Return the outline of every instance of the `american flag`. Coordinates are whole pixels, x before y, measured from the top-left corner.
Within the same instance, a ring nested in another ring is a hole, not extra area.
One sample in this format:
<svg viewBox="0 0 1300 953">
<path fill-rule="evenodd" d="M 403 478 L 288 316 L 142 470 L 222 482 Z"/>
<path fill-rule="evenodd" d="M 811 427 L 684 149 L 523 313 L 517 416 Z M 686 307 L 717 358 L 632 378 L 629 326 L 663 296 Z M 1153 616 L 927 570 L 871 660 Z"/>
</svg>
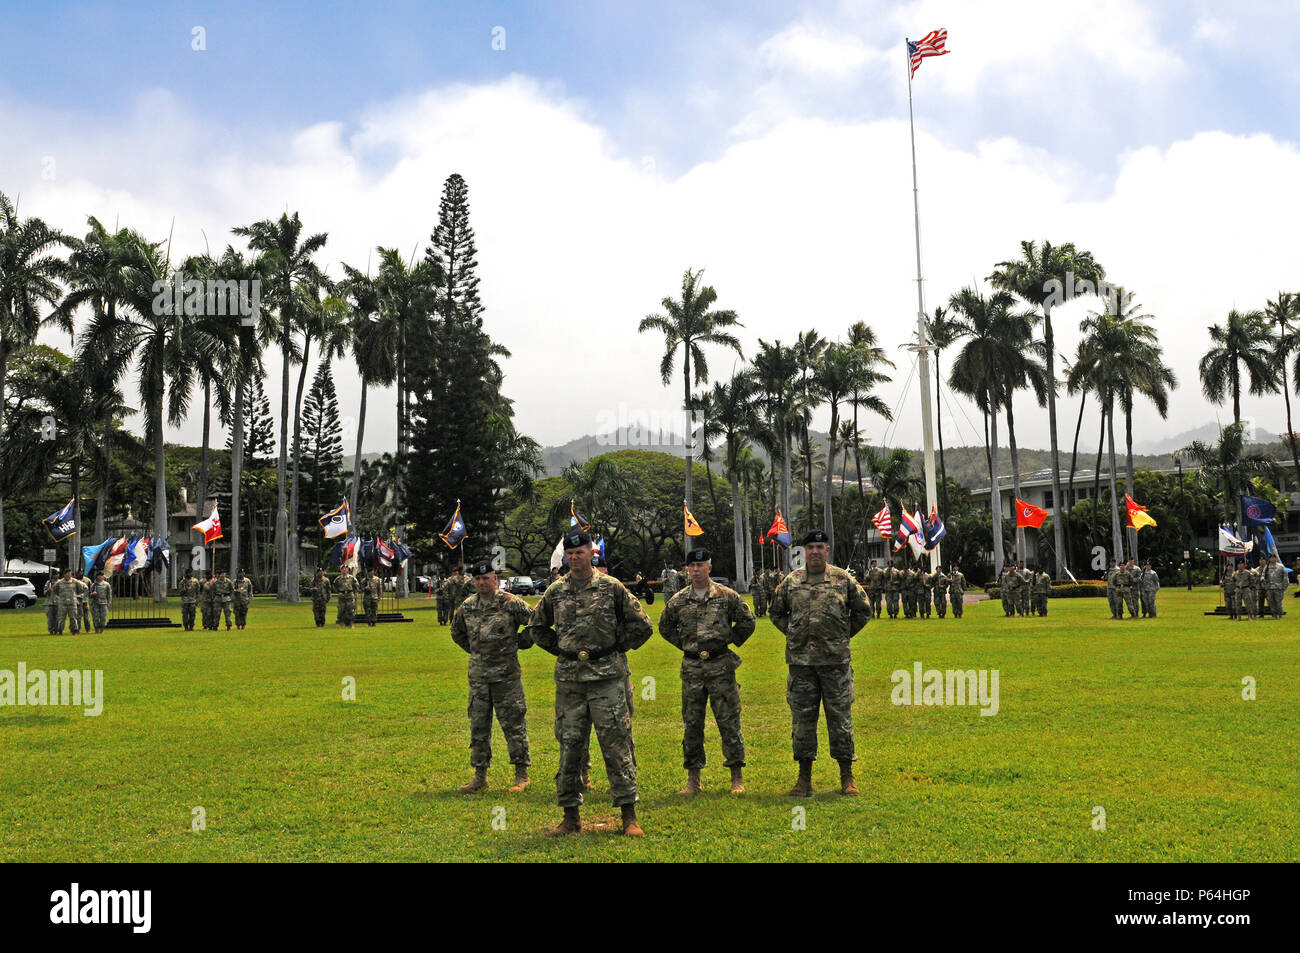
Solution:
<svg viewBox="0 0 1300 953">
<path fill-rule="evenodd" d="M 910 78 L 920 66 L 922 59 L 926 57 L 944 55 L 949 52 L 944 48 L 947 38 L 947 29 L 940 29 L 929 32 L 919 41 L 907 41 L 907 45 L 910 59 Z"/>
<path fill-rule="evenodd" d="M 882 537 L 887 538 L 892 534 L 892 523 L 888 505 L 886 505 L 870 519 Z"/>
</svg>

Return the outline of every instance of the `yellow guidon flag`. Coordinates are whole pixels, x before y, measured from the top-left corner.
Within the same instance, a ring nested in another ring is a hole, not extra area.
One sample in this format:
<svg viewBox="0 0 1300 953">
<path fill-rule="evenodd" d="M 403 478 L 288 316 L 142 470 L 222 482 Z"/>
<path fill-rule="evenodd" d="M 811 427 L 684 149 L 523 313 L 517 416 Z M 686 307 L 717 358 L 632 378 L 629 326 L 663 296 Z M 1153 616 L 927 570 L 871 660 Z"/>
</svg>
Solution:
<svg viewBox="0 0 1300 953">
<path fill-rule="evenodd" d="M 696 536 L 701 535 L 705 532 L 693 516 L 688 507 L 684 504 L 684 512 L 685 534 L 688 536 Z"/>
<path fill-rule="evenodd" d="M 1146 507 L 1135 502 L 1131 495 L 1126 494 L 1127 520 L 1127 525 L 1137 530 L 1147 526 L 1156 526 L 1157 522 L 1148 512 Z"/>
</svg>

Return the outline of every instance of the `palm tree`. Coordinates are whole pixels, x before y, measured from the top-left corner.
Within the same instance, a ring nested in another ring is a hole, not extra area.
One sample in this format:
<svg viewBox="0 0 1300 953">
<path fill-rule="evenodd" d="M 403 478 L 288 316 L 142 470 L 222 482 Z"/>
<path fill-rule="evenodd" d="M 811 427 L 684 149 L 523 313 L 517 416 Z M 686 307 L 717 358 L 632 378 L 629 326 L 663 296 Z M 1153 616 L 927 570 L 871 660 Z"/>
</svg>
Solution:
<svg viewBox="0 0 1300 953">
<path fill-rule="evenodd" d="M 939 460 L 941 495 L 941 503 L 946 515 L 948 510 L 946 467 L 944 459 L 944 447 L 942 433 L 942 390 L 941 355 L 944 350 L 950 348 L 960 338 L 960 323 L 954 318 L 949 318 L 947 309 L 936 306 L 933 316 L 927 323 L 927 331 L 931 345 L 935 354 L 935 399 L 936 413 L 935 418 L 939 449 Z"/>
<path fill-rule="evenodd" d="M 1063 294 L 1075 295 L 1079 281 L 1092 283 L 1094 289 L 1105 278 L 1105 271 L 1089 252 L 1079 250 L 1071 243 L 1054 246 L 1045 240 L 1040 247 L 1031 241 L 1021 241 L 1021 259 L 998 263 L 989 279 L 995 288 L 1010 292 L 1043 311 L 1051 458 L 1054 502 L 1061 500 L 1061 494 L 1056 406 L 1055 340 L 1051 320 L 1051 307 L 1063 300 Z M 1064 550 L 1064 524 L 1057 518 L 1054 522 L 1055 547 L 1058 554 Z M 1057 578 L 1064 578 L 1065 560 L 1058 559 Z"/>
<path fill-rule="evenodd" d="M 683 354 L 684 411 L 690 416 L 685 455 L 685 500 L 688 507 L 692 504 L 692 457 L 694 426 L 692 407 L 692 366 L 696 385 L 706 385 L 709 379 L 708 366 L 701 345 L 714 344 L 733 350 L 743 359 L 742 348 L 737 338 L 724 328 L 742 327 L 734 310 L 713 310 L 718 295 L 712 286 L 698 287 L 703 270 L 693 272 L 688 268 L 683 276 L 680 301 L 665 296 L 660 303 L 667 314 L 650 314 L 640 320 L 638 331 L 658 330 L 664 335 L 665 348 L 660 367 L 662 383 L 666 386 L 670 383 L 679 345 Z"/>
<path fill-rule="evenodd" d="M 874 345 L 874 335 L 869 329 L 859 345 L 832 343 L 823 350 L 817 363 L 811 389 L 821 401 L 830 404 L 829 458 L 827 466 L 823 507 L 824 530 L 830 538 L 830 550 L 834 553 L 834 536 L 832 502 L 832 484 L 839 427 L 839 412 L 841 404 L 854 398 L 855 409 L 862 406 L 888 420 L 892 420 L 892 412 L 887 404 L 871 391 L 878 384 L 887 382 L 891 379 L 877 368 L 884 358 L 874 362 L 870 359 Z"/>
<path fill-rule="evenodd" d="M 1288 370 L 1286 363 L 1291 354 L 1296 354 L 1297 369 L 1300 369 L 1300 332 L 1290 327 L 1300 315 L 1300 299 L 1293 293 L 1279 292 L 1277 298 L 1267 303 L 1265 313 L 1267 320 L 1279 330 L 1276 342 L 1280 376 L 1280 384 L 1284 397 L 1286 413 L 1287 443 L 1291 452 L 1296 474 L 1300 478 L 1300 450 L 1297 446 L 1289 398 L 1291 383 L 1288 379 Z M 1299 382 L 1292 374 L 1292 381 Z"/>
<path fill-rule="evenodd" d="M 584 464 L 572 462 L 561 471 L 568 492 L 552 505 L 547 520 L 553 525 L 568 525 L 571 506 L 590 519 L 592 525 L 608 535 L 616 527 L 629 521 L 633 502 L 642 492 L 641 485 L 633 474 L 619 467 L 614 461 L 607 458 L 597 458 Z"/>
<path fill-rule="evenodd" d="M 320 286 L 325 277 L 311 258 L 327 243 L 327 233 L 318 233 L 302 239 L 302 223 L 296 211 L 291 217 L 285 212 L 278 220 L 268 219 L 233 229 L 234 234 L 246 237 L 250 250 L 260 253 L 269 288 L 264 300 L 279 311 L 278 326 L 282 365 L 279 456 L 277 479 L 276 545 L 279 565 L 278 594 L 280 599 L 296 598 L 298 583 L 296 576 L 290 586 L 287 496 L 290 368 L 295 359 L 293 336 L 298 324 L 296 291 L 300 285 Z"/>
<path fill-rule="evenodd" d="M 313 342 L 319 343 L 321 350 L 320 360 L 327 365 L 333 360 L 342 356 L 348 346 L 351 327 L 346 303 L 342 299 L 329 294 L 330 284 L 323 281 L 320 287 L 303 282 L 296 290 L 299 298 L 295 308 L 302 337 L 299 364 L 299 376 L 293 407 L 293 451 L 287 560 L 290 579 L 296 582 L 289 588 L 288 601 L 300 602 L 300 589 L 296 583 L 299 573 L 299 543 L 298 520 L 302 452 L 301 429 L 303 395 Z"/>
<path fill-rule="evenodd" d="M 371 383 L 389 387 L 396 378 L 396 351 L 397 330 L 391 314 L 381 309 L 379 292 L 374 281 L 351 266 L 344 264 L 345 281 L 340 289 L 348 302 L 350 310 L 352 348 L 361 383 L 361 393 L 350 495 L 350 509 L 354 513 L 358 512 L 360 479 L 362 467 L 361 459 L 366 420 L 368 388 Z"/>
<path fill-rule="evenodd" d="M 889 452 L 879 451 L 870 446 L 861 447 L 860 456 L 865 466 L 871 483 L 881 500 L 891 511 L 891 525 L 896 526 L 904 507 L 903 501 L 910 497 L 919 497 L 924 491 L 924 481 L 914 472 L 912 451 L 900 447 Z M 886 552 L 888 555 L 890 541 L 885 539 Z"/>
<path fill-rule="evenodd" d="M 768 428 L 775 440 L 781 461 L 781 472 L 779 486 L 779 500 L 773 501 L 788 521 L 792 519 L 791 504 L 791 480 L 792 460 L 791 427 L 797 404 L 794 382 L 797 372 L 797 362 L 794 350 L 777 340 L 770 344 L 759 339 L 759 350 L 754 359 L 751 372 L 756 392 L 760 394 L 767 418 Z M 783 555 L 783 565 L 789 569 L 788 550 Z M 775 466 L 772 475 L 775 483 Z"/>
<path fill-rule="evenodd" d="M 812 528 L 813 516 L 812 475 L 815 457 L 820 458 L 821 454 L 814 454 L 810 431 L 812 416 L 820 401 L 819 395 L 815 385 L 815 378 L 821 357 L 829 343 L 814 328 L 799 333 L 793 347 L 797 366 L 795 419 L 797 424 L 801 448 L 800 457 L 805 469 L 806 507 L 806 528 Z"/>
<path fill-rule="evenodd" d="M 0 191 L 0 441 L 4 433 L 5 383 L 9 358 L 14 351 L 33 342 L 42 322 L 40 311 L 42 305 L 56 306 L 60 292 L 58 281 L 66 265 L 54 252 L 67 243 L 66 237 L 37 218 L 19 219 L 15 205 Z M 6 566 L 6 556 L 3 499 L 0 497 L 0 567 Z"/>
<path fill-rule="evenodd" d="M 995 573 L 1000 575 L 1005 555 L 1003 543 L 998 451 L 997 421 L 999 409 L 1010 404 L 1006 372 L 1012 357 L 1008 343 L 1016 339 L 1016 333 L 1009 327 L 1019 320 L 1012 314 L 1014 299 L 1008 291 L 998 291 L 988 298 L 968 286 L 952 296 L 948 307 L 960 316 L 959 336 L 966 339 L 950 373 L 949 385 L 956 391 L 972 398 L 985 417 L 989 429 L 986 435 L 986 447 L 989 459 L 992 527 Z"/>
<path fill-rule="evenodd" d="M 1262 477 L 1276 484 L 1278 477 L 1277 463 L 1257 451 L 1244 453 L 1244 425 L 1235 423 L 1221 430 L 1218 441 L 1213 444 L 1195 441 L 1175 453 L 1175 457 L 1193 462 L 1221 485 L 1224 492 L 1224 513 L 1226 522 L 1233 522 L 1233 507 L 1238 494 L 1252 479 Z"/>
<path fill-rule="evenodd" d="M 739 373 L 726 383 L 715 383 L 709 395 L 713 422 L 723 442 L 723 465 L 731 490 L 733 521 L 733 541 L 735 556 L 735 575 L 738 591 L 748 591 L 749 581 L 746 554 L 748 543 L 740 483 L 742 474 L 741 454 L 748 448 L 749 437 L 758 424 L 752 397 L 753 379 Z"/>
<path fill-rule="evenodd" d="M 1017 499 L 1022 499 L 1021 472 L 1015 431 L 1014 396 L 1017 390 L 1032 388 L 1040 407 L 1046 403 L 1046 376 L 1043 362 L 1044 344 L 1033 339 L 1032 330 L 1036 314 L 1023 313 L 1008 313 L 1000 323 L 1002 339 L 1001 364 L 1008 429 L 1009 445 L 1012 461 L 1013 491 Z M 1018 559 L 1024 557 L 1024 530 L 1016 526 L 1016 547 Z"/>
<path fill-rule="evenodd" d="M 154 532 L 164 538 L 168 531 L 164 424 L 179 425 L 186 417 L 196 372 L 189 360 L 186 342 L 195 324 L 169 296 L 158 295 L 155 289 L 169 287 L 172 275 L 161 242 L 149 242 L 133 230 L 121 230 L 115 238 L 121 258 L 122 297 L 113 319 L 106 313 L 94 313 L 86 333 L 85 346 L 104 356 L 107 365 L 122 370 L 135 360 L 138 374 L 138 387 L 146 416 L 145 440 L 152 445 L 155 473 Z M 161 599 L 163 586 L 156 594 Z"/>
<path fill-rule="evenodd" d="M 1227 394 L 1232 396 L 1234 424 L 1241 422 L 1240 399 L 1242 387 L 1242 366 L 1244 364 L 1251 394 L 1260 395 L 1277 390 L 1277 370 L 1274 363 L 1273 345 L 1264 312 L 1256 310 L 1243 313 L 1233 309 L 1228 315 L 1224 325 L 1212 325 L 1208 329 L 1213 346 L 1202 357 L 1199 368 L 1203 392 L 1206 398 L 1216 403 L 1222 402 Z"/>
</svg>

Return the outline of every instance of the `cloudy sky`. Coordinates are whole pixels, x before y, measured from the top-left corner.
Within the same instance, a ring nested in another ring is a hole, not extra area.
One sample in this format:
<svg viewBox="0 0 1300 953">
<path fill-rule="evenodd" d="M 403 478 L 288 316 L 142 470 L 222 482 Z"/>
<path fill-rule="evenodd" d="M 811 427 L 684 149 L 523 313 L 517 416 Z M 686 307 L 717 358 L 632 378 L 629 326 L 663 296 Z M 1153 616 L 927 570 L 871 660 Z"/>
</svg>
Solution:
<svg viewBox="0 0 1300 953">
<path fill-rule="evenodd" d="M 1181 383 L 1167 422 L 1143 412 L 1134 426 L 1140 444 L 1232 415 L 1202 399 L 1195 370 L 1211 325 L 1300 284 L 1300 119 L 1295 43 L 1300 12 L 1287 3 L 1228 5 L 1102 0 L 1071 5 L 1008 1 L 564 5 L 560 3 L 305 4 L 23 4 L 4 0 L 0 28 L 13 55 L 0 64 L 0 190 L 20 199 L 20 212 L 81 235 L 89 214 L 174 242 L 174 257 L 232 242 L 231 227 L 298 210 L 308 230 L 330 233 L 321 262 L 337 278 L 342 261 L 364 268 L 376 244 L 424 252 L 445 176 L 458 171 L 468 180 L 488 331 L 514 353 L 505 368 L 520 427 L 548 445 L 583 435 L 620 412 L 671 412 L 681 388 L 659 384 L 660 339 L 637 334 L 637 321 L 678 289 L 684 268 L 703 268 L 722 305 L 739 311 L 746 357 L 761 339 L 790 341 L 806 327 L 837 338 L 857 319 L 874 326 L 900 367 L 883 396 L 901 411 L 896 429 L 868 419 L 866 436 L 919 445 L 918 394 L 903 345 L 916 321 L 904 38 L 947 27 L 950 56 L 925 60 L 914 81 L 926 301 L 931 308 L 1017 253 L 1020 239 L 1071 241 L 1091 251 L 1152 315 Z M 954 400 L 943 409 L 946 443 L 978 442 L 974 408 Z M 1060 351 L 1069 356 L 1093 299 L 1054 312 Z M 1016 412 L 1021 446 L 1047 446 L 1046 414 L 1026 401 Z M 372 393 L 366 450 L 391 449 L 396 431 Z M 1281 399 L 1244 399 L 1244 411 L 1272 433 L 1282 429 Z M 337 372 L 343 415 L 355 415 L 359 392 L 354 373 Z M 198 413 L 168 439 L 198 441 Z M 714 377 L 730 375 L 734 357 L 711 353 Z M 1058 404 L 1063 431 L 1072 429 L 1077 403 Z M 266 386 L 278 408 L 278 368 Z"/>
</svg>

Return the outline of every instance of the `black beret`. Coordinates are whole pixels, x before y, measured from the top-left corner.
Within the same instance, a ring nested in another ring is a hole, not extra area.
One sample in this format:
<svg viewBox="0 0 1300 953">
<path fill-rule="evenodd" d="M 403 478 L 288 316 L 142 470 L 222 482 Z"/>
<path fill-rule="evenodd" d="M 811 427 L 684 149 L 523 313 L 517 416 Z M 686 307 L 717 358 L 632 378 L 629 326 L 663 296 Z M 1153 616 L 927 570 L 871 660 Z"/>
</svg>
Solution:
<svg viewBox="0 0 1300 953">
<path fill-rule="evenodd" d="M 472 566 L 471 574 L 476 577 L 489 574 L 496 571 L 488 561 L 482 561 Z"/>
<path fill-rule="evenodd" d="M 591 544 L 591 537 L 586 531 L 576 530 L 564 536 L 563 545 L 564 550 L 571 549 Z"/>
<path fill-rule="evenodd" d="M 696 562 L 711 562 L 711 552 L 707 549 L 702 547 L 690 550 L 687 554 L 686 561 L 688 564 Z"/>
<path fill-rule="evenodd" d="M 829 543 L 829 536 L 822 530 L 810 530 L 803 539 L 802 544 L 806 546 L 811 543 Z"/>
</svg>

